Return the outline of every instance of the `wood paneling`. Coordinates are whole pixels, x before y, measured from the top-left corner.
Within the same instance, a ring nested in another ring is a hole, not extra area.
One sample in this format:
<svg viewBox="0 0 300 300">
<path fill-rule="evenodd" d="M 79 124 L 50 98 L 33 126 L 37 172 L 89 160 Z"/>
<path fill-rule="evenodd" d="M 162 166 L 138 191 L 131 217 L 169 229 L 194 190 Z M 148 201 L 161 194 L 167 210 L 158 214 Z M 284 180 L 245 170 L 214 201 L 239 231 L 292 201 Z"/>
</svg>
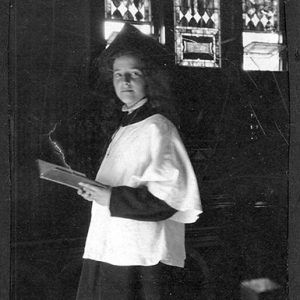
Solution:
<svg viewBox="0 0 300 300">
<path fill-rule="evenodd" d="M 9 35 L 8 35 L 10 26 L 9 19 L 9 1 L 2 1 L 0 4 L 0 63 L 1 67 L 0 80 L 0 135 L 1 139 L 0 146 L 0 167 L 1 171 L 0 180 L 0 226 L 1 230 L 0 239 L 0 299 L 4 300 L 9 299 L 10 287 L 10 240 L 11 226 L 10 222 L 11 202 L 10 194 L 11 188 L 10 176 L 9 155 L 9 107 L 9 79 L 8 55 Z"/>
<path fill-rule="evenodd" d="M 289 74 L 290 96 L 290 144 L 289 169 L 290 173 L 289 190 L 289 299 L 297 299 L 300 294 L 300 257 L 299 253 L 300 245 L 300 185 L 300 129 L 300 101 L 299 97 L 300 93 L 300 23 L 299 17 L 300 9 L 300 4 L 298 0 L 285 1 L 286 13 L 286 24 L 288 36 L 289 60 Z"/>
</svg>

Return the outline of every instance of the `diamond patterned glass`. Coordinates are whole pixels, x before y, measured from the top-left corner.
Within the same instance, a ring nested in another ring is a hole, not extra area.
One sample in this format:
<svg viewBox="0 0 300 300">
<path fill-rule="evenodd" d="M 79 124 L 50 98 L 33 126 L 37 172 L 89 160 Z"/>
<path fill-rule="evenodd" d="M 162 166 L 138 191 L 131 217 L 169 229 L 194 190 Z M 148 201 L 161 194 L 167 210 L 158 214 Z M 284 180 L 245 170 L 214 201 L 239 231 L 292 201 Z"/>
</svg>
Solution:
<svg viewBox="0 0 300 300">
<path fill-rule="evenodd" d="M 206 28 L 219 28 L 220 4 L 220 0 L 174 0 L 175 16 L 175 24 L 179 26 L 191 27 Z"/>
<path fill-rule="evenodd" d="M 135 21 L 140 23 L 147 22 L 151 22 L 150 4 L 150 0 L 106 0 L 106 4 L 105 9 L 106 19 L 118 20 L 125 21 Z"/>
<path fill-rule="evenodd" d="M 217 68 L 221 67 L 220 27 L 220 0 L 174 0 L 174 16 L 175 28 L 174 32 L 175 38 L 175 57 L 176 63 L 183 66 L 198 67 L 210 67 Z"/>
<path fill-rule="evenodd" d="M 243 0 L 242 4 L 243 14 L 243 45 L 244 49 L 243 62 L 243 70 L 260 71 L 280 71 L 284 70 L 286 57 L 285 54 L 285 46 L 283 43 L 283 38 L 281 30 L 280 32 L 279 19 L 279 0 Z"/>
<path fill-rule="evenodd" d="M 243 0 L 243 24 L 244 30 L 263 32 L 274 32 L 279 30 L 279 0 Z"/>
</svg>

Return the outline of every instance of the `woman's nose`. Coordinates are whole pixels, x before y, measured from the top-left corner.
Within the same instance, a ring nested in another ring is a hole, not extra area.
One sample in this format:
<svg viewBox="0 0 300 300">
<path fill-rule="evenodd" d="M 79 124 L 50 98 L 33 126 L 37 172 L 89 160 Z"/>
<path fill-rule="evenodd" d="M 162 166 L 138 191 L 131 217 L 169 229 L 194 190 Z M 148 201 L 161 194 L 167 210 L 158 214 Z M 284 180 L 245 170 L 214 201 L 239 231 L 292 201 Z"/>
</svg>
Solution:
<svg viewBox="0 0 300 300">
<path fill-rule="evenodd" d="M 123 79 L 124 83 L 130 83 L 131 79 L 131 78 L 130 74 L 126 74 L 128 73 L 124 74 L 124 75 Z"/>
</svg>

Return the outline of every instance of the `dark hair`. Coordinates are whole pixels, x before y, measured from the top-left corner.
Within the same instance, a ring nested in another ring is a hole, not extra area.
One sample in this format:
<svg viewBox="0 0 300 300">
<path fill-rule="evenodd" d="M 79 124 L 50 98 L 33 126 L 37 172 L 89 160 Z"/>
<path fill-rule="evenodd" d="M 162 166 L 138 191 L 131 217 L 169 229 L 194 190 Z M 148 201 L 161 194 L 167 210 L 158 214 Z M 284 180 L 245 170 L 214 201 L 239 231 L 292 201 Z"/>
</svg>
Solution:
<svg viewBox="0 0 300 300">
<path fill-rule="evenodd" d="M 96 81 L 96 89 L 99 90 L 103 88 L 103 84 L 107 85 L 109 82 L 110 87 L 113 88 L 112 84 L 113 76 L 113 64 L 115 59 L 125 55 L 137 57 L 143 64 L 143 73 L 146 83 L 146 95 L 151 106 L 157 110 L 160 113 L 164 115 L 177 125 L 178 125 L 178 116 L 175 107 L 175 100 L 170 87 L 170 73 L 167 67 L 156 60 L 148 57 L 139 51 L 133 50 L 123 50 L 114 54 L 104 61 L 101 58 L 96 60 L 96 64 L 98 71 L 98 78 Z"/>
</svg>

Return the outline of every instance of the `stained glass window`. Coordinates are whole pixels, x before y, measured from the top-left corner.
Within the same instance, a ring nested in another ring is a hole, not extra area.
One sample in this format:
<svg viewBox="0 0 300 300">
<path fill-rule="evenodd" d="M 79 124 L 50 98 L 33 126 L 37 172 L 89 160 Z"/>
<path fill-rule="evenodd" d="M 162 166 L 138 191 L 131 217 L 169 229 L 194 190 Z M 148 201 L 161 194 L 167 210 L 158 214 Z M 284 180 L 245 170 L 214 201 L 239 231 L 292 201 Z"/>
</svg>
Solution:
<svg viewBox="0 0 300 300">
<path fill-rule="evenodd" d="M 109 19 L 125 20 L 146 22 L 145 21 L 151 22 L 150 13 L 150 1 L 144 0 L 126 0 L 128 1 L 122 0 L 106 0 L 106 18 Z"/>
<path fill-rule="evenodd" d="M 243 24 L 244 30 L 256 31 L 263 32 L 270 32 L 277 31 L 279 26 L 279 5 L 278 0 L 243 0 L 243 20 L 244 20 Z"/>
<path fill-rule="evenodd" d="M 243 0 L 243 45 L 244 49 L 243 64 L 243 70 L 260 70 L 279 71 L 283 69 L 283 51 L 285 47 L 282 42 L 282 34 L 280 30 L 280 11 L 279 0 Z"/>
<path fill-rule="evenodd" d="M 175 49 L 176 63 L 183 66 L 214 67 L 221 67 L 220 50 L 220 0 L 174 0 L 174 11 L 175 33 Z"/>
<path fill-rule="evenodd" d="M 151 34 L 152 30 L 151 9 L 151 0 L 105 0 L 105 31 L 104 35 L 106 40 L 109 40 L 115 33 L 120 31 L 124 24 L 124 22 L 130 22 L 143 32 L 147 34 Z"/>
</svg>

